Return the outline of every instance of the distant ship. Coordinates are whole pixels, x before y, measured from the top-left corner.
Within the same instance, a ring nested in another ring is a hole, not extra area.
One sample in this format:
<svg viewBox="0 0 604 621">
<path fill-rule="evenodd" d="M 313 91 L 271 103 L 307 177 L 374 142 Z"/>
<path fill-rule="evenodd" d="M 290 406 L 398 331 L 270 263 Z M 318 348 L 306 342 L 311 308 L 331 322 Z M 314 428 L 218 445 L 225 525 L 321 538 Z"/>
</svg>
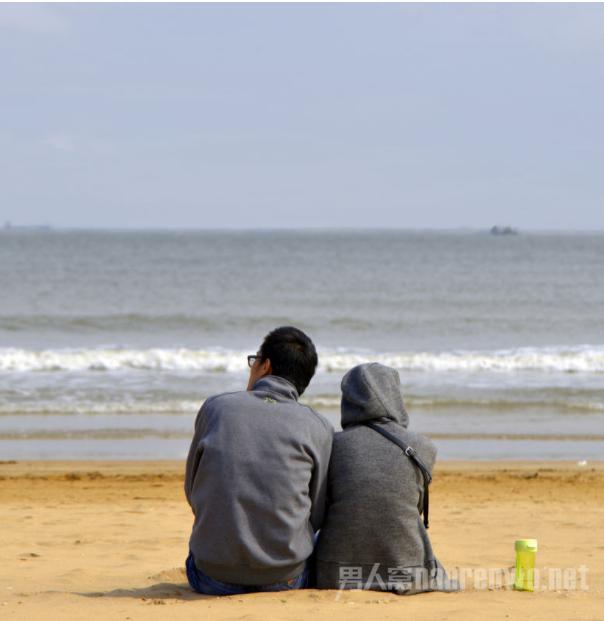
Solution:
<svg viewBox="0 0 604 621">
<path fill-rule="evenodd" d="M 519 231 L 516 229 L 509 226 L 493 226 L 490 230 L 491 235 L 501 236 L 512 235 L 518 235 Z"/>
</svg>

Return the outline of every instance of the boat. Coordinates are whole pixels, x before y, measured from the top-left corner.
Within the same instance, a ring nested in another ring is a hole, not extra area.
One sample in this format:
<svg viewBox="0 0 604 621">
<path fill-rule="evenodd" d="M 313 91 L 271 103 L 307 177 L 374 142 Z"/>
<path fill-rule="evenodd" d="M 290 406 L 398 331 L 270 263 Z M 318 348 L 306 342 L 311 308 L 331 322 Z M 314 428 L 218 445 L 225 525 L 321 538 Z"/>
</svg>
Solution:
<svg viewBox="0 0 604 621">
<path fill-rule="evenodd" d="M 501 236 L 518 235 L 519 231 L 516 229 L 509 226 L 493 226 L 490 230 L 490 235 Z"/>
</svg>

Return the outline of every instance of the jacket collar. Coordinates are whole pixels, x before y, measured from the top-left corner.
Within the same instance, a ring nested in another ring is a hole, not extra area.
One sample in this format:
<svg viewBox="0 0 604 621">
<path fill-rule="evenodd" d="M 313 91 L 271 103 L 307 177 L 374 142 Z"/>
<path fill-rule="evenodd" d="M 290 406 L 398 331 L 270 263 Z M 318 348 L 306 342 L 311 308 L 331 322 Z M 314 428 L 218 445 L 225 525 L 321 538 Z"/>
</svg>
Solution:
<svg viewBox="0 0 604 621">
<path fill-rule="evenodd" d="M 289 399 L 297 401 L 299 397 L 297 390 L 292 383 L 282 377 L 271 375 L 267 375 L 257 381 L 253 387 L 253 391 L 265 391 Z"/>
</svg>

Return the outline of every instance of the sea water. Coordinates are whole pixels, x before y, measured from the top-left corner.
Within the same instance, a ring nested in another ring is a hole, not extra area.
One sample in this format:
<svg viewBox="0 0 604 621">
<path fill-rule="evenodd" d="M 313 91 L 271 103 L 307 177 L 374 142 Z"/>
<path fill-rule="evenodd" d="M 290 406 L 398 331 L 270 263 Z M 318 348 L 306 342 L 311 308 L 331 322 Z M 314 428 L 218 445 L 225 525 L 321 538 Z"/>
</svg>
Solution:
<svg viewBox="0 0 604 621">
<path fill-rule="evenodd" d="M 604 235 L 527 233 L 514 236 L 493 236 L 480 232 L 260 232 L 164 232 L 8 231 L 0 233 L 0 459 L 73 458 L 179 458 L 186 455 L 196 413 L 204 399 L 215 393 L 245 388 L 247 381 L 246 355 L 255 353 L 264 335 L 276 326 L 290 324 L 305 330 L 318 345 L 319 369 L 303 399 L 338 425 L 339 383 L 343 374 L 356 363 L 376 361 L 398 368 L 412 428 L 434 437 L 441 458 L 558 459 L 604 459 Z"/>
</svg>

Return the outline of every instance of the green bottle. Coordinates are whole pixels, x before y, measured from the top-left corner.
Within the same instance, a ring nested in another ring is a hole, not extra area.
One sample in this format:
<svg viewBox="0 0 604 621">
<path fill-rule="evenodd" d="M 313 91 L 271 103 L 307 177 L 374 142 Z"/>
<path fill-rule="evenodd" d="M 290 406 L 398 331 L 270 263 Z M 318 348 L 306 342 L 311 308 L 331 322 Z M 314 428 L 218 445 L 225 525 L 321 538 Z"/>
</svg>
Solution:
<svg viewBox="0 0 604 621">
<path fill-rule="evenodd" d="M 536 553 L 538 548 L 537 539 L 523 539 L 515 541 L 516 560 L 514 590 L 534 591 L 534 574 Z"/>
</svg>

